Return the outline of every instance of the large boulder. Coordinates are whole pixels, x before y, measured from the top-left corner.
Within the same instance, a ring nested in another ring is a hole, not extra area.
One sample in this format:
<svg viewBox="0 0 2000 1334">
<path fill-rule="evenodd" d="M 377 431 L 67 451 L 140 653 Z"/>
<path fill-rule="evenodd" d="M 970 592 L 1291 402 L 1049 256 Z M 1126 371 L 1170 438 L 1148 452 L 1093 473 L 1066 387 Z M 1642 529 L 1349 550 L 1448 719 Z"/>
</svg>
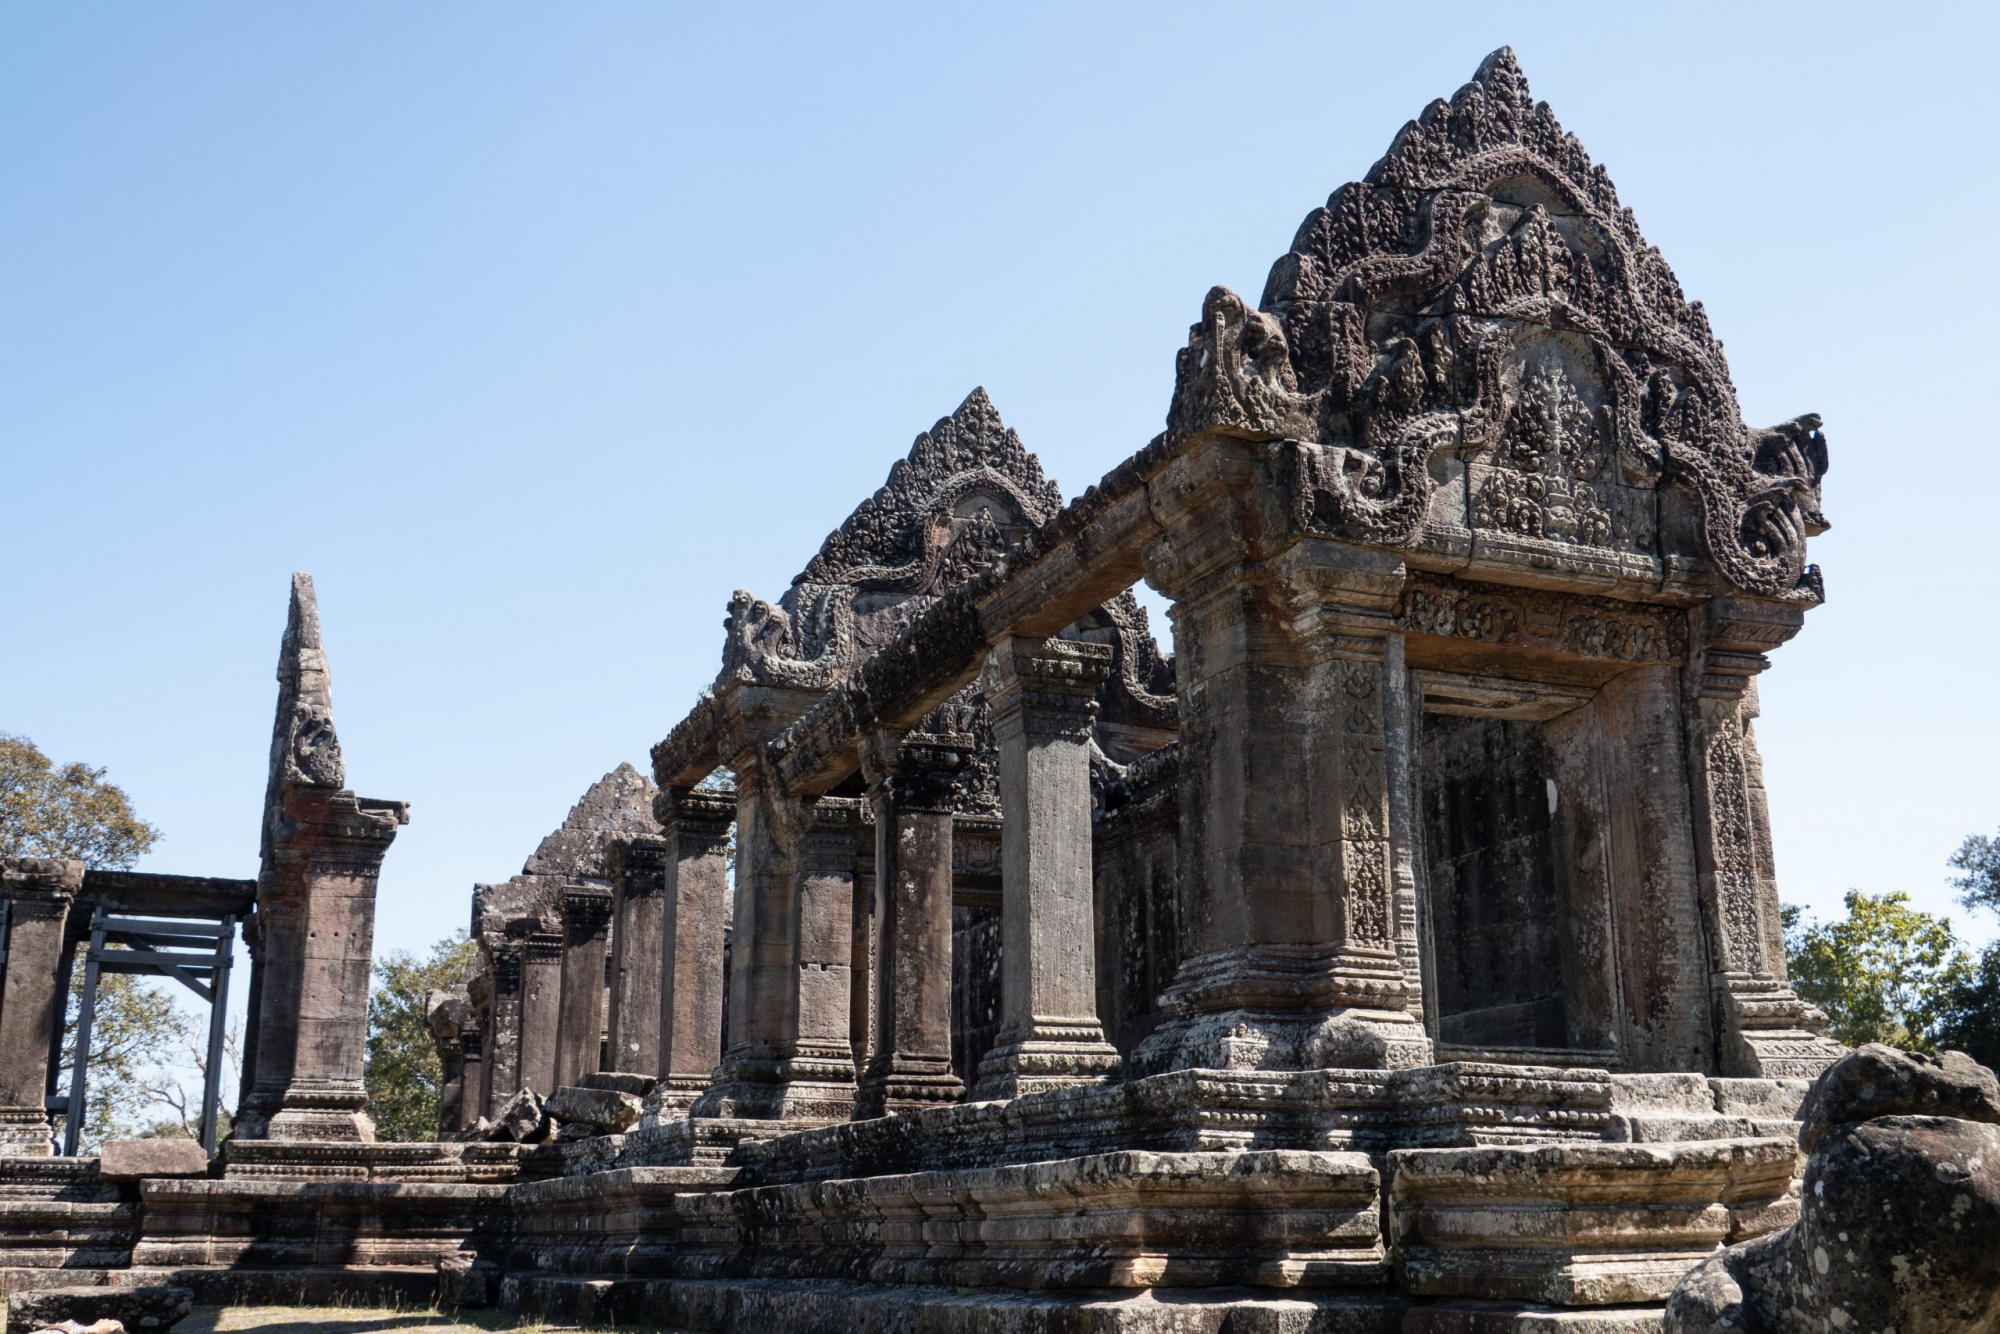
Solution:
<svg viewBox="0 0 2000 1334">
<path fill-rule="evenodd" d="M 1799 1220 L 1785 1230 L 1727 1249 L 1696 1267 L 1675 1289 L 1666 1307 L 1665 1334 L 1851 1334 L 2000 1331 L 2000 1080 L 1960 1052 L 1926 1058 L 1872 1043 L 1830 1066 L 1809 1091 L 1802 1109 L 1801 1145 L 1808 1153 Z"/>
</svg>

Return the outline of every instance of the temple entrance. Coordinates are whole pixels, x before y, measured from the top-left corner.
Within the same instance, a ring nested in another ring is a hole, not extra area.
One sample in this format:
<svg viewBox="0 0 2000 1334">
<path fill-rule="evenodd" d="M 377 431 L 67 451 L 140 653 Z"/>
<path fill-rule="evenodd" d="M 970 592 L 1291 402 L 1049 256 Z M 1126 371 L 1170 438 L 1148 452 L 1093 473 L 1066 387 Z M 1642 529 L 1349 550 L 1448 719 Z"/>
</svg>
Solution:
<svg viewBox="0 0 2000 1334">
<path fill-rule="evenodd" d="M 1570 1046 L 1565 983 L 1565 876 L 1556 828 L 1561 806 L 1543 722 L 1425 712 L 1419 730 L 1418 764 L 1423 844 L 1430 893 L 1438 1039 L 1466 1046 L 1558 1048 Z"/>
</svg>

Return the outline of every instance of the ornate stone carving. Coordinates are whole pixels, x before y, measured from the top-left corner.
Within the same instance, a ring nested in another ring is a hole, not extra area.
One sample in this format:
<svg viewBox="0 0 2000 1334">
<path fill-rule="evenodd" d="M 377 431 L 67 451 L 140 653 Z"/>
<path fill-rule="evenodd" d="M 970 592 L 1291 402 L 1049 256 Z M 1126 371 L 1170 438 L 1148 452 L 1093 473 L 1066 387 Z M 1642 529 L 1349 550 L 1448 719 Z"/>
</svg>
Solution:
<svg viewBox="0 0 2000 1334">
<path fill-rule="evenodd" d="M 1605 598 L 1534 592 L 1414 574 L 1395 609 L 1396 625 L 1405 632 L 1639 663 L 1685 661 L 1688 648 L 1687 615 L 1679 609 L 1647 606 Z"/>
<path fill-rule="evenodd" d="M 1818 599 L 1818 577 L 1805 563 L 1806 537 L 1824 529 L 1818 486 L 1828 464 L 1818 417 L 1807 415 L 1766 431 L 1744 426 L 1719 342 L 1597 166 L 1530 91 L 1510 52 L 1503 49 L 1484 61 L 1472 82 L 1407 126 L 1364 181 L 1344 186 L 1302 224 L 1290 252 L 1274 264 L 1258 311 L 1222 288 L 1212 291 L 1179 359 L 1168 436 L 1174 442 L 1208 431 L 1290 442 L 1300 522 L 1317 532 L 1389 546 L 1421 543 L 1436 484 L 1432 460 L 1447 454 L 1490 469 L 1478 482 L 1470 518 L 1475 526 L 1533 541 L 1650 552 L 1656 547 L 1653 492 L 1664 477 L 1684 483 L 1699 499 L 1704 549 L 1730 584 L 1762 595 Z"/>
<path fill-rule="evenodd" d="M 729 604 L 723 678 L 826 689 L 841 678 L 854 663 L 888 642 L 930 601 L 994 564 L 1061 508 L 1061 492 L 1041 474 L 1040 464 L 1001 419 L 983 389 L 975 389 L 954 413 L 917 438 L 907 457 L 895 463 L 885 484 L 848 517 L 775 605 L 740 590 Z"/>
</svg>

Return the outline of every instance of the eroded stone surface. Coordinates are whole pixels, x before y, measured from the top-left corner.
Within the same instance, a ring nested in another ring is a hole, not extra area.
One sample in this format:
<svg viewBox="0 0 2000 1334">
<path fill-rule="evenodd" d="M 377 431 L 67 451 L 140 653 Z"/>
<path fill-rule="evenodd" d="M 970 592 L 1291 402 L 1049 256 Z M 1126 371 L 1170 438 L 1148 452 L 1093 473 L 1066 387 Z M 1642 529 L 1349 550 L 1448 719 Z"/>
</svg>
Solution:
<svg viewBox="0 0 2000 1334">
<path fill-rule="evenodd" d="M 638 1122 L 641 1111 L 641 1099 L 635 1095 L 612 1088 L 566 1086 L 555 1091 L 543 1106 L 546 1114 L 565 1127 L 582 1126 L 594 1133 L 614 1133 L 625 1130 Z"/>
<path fill-rule="evenodd" d="M 1806 1097 L 1803 1142 L 1809 1146 L 1799 1220 L 1783 1231 L 1732 1248 L 1702 1263 L 1675 1289 L 1665 1314 L 1668 1334 L 1822 1334 L 1828 1330 L 1988 1330 L 2000 1325 L 2000 1104 L 1994 1074 L 1958 1052 L 1930 1059 L 1871 1044 L 1827 1069 Z"/>
<path fill-rule="evenodd" d="M 101 1148 L 99 1158 L 99 1176 L 106 1181 L 133 1181 L 151 1177 L 200 1177 L 208 1174 L 209 1156 L 199 1143 L 191 1139 L 159 1137 L 148 1139 L 106 1141 Z"/>
</svg>

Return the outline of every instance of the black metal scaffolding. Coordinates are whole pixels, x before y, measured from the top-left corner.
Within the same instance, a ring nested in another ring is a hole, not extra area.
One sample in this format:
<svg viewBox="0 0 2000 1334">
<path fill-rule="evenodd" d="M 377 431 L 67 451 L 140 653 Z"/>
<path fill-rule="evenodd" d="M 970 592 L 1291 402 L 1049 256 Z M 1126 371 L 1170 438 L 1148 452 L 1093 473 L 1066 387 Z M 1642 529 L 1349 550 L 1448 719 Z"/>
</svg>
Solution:
<svg viewBox="0 0 2000 1334">
<path fill-rule="evenodd" d="M 64 1116 L 63 1153 L 73 1157 L 78 1151 L 86 1115 L 91 1039 L 100 979 L 105 973 L 165 977 L 185 986 L 210 1005 L 198 1139 L 208 1153 L 215 1152 L 227 1021 L 228 989 L 237 930 L 254 910 L 254 882 L 116 872 L 90 872 L 75 911 L 89 910 L 87 939 L 81 940 L 84 974 L 68 1091 L 59 1097 L 55 1092 L 60 1076 L 60 1031 L 50 1060 L 48 1110 Z M 74 957 L 59 981 L 66 990 Z M 0 943 L 0 970 L 5 966 L 4 943 Z M 5 942 L 4 922 L 0 922 L 0 942 Z"/>
</svg>

